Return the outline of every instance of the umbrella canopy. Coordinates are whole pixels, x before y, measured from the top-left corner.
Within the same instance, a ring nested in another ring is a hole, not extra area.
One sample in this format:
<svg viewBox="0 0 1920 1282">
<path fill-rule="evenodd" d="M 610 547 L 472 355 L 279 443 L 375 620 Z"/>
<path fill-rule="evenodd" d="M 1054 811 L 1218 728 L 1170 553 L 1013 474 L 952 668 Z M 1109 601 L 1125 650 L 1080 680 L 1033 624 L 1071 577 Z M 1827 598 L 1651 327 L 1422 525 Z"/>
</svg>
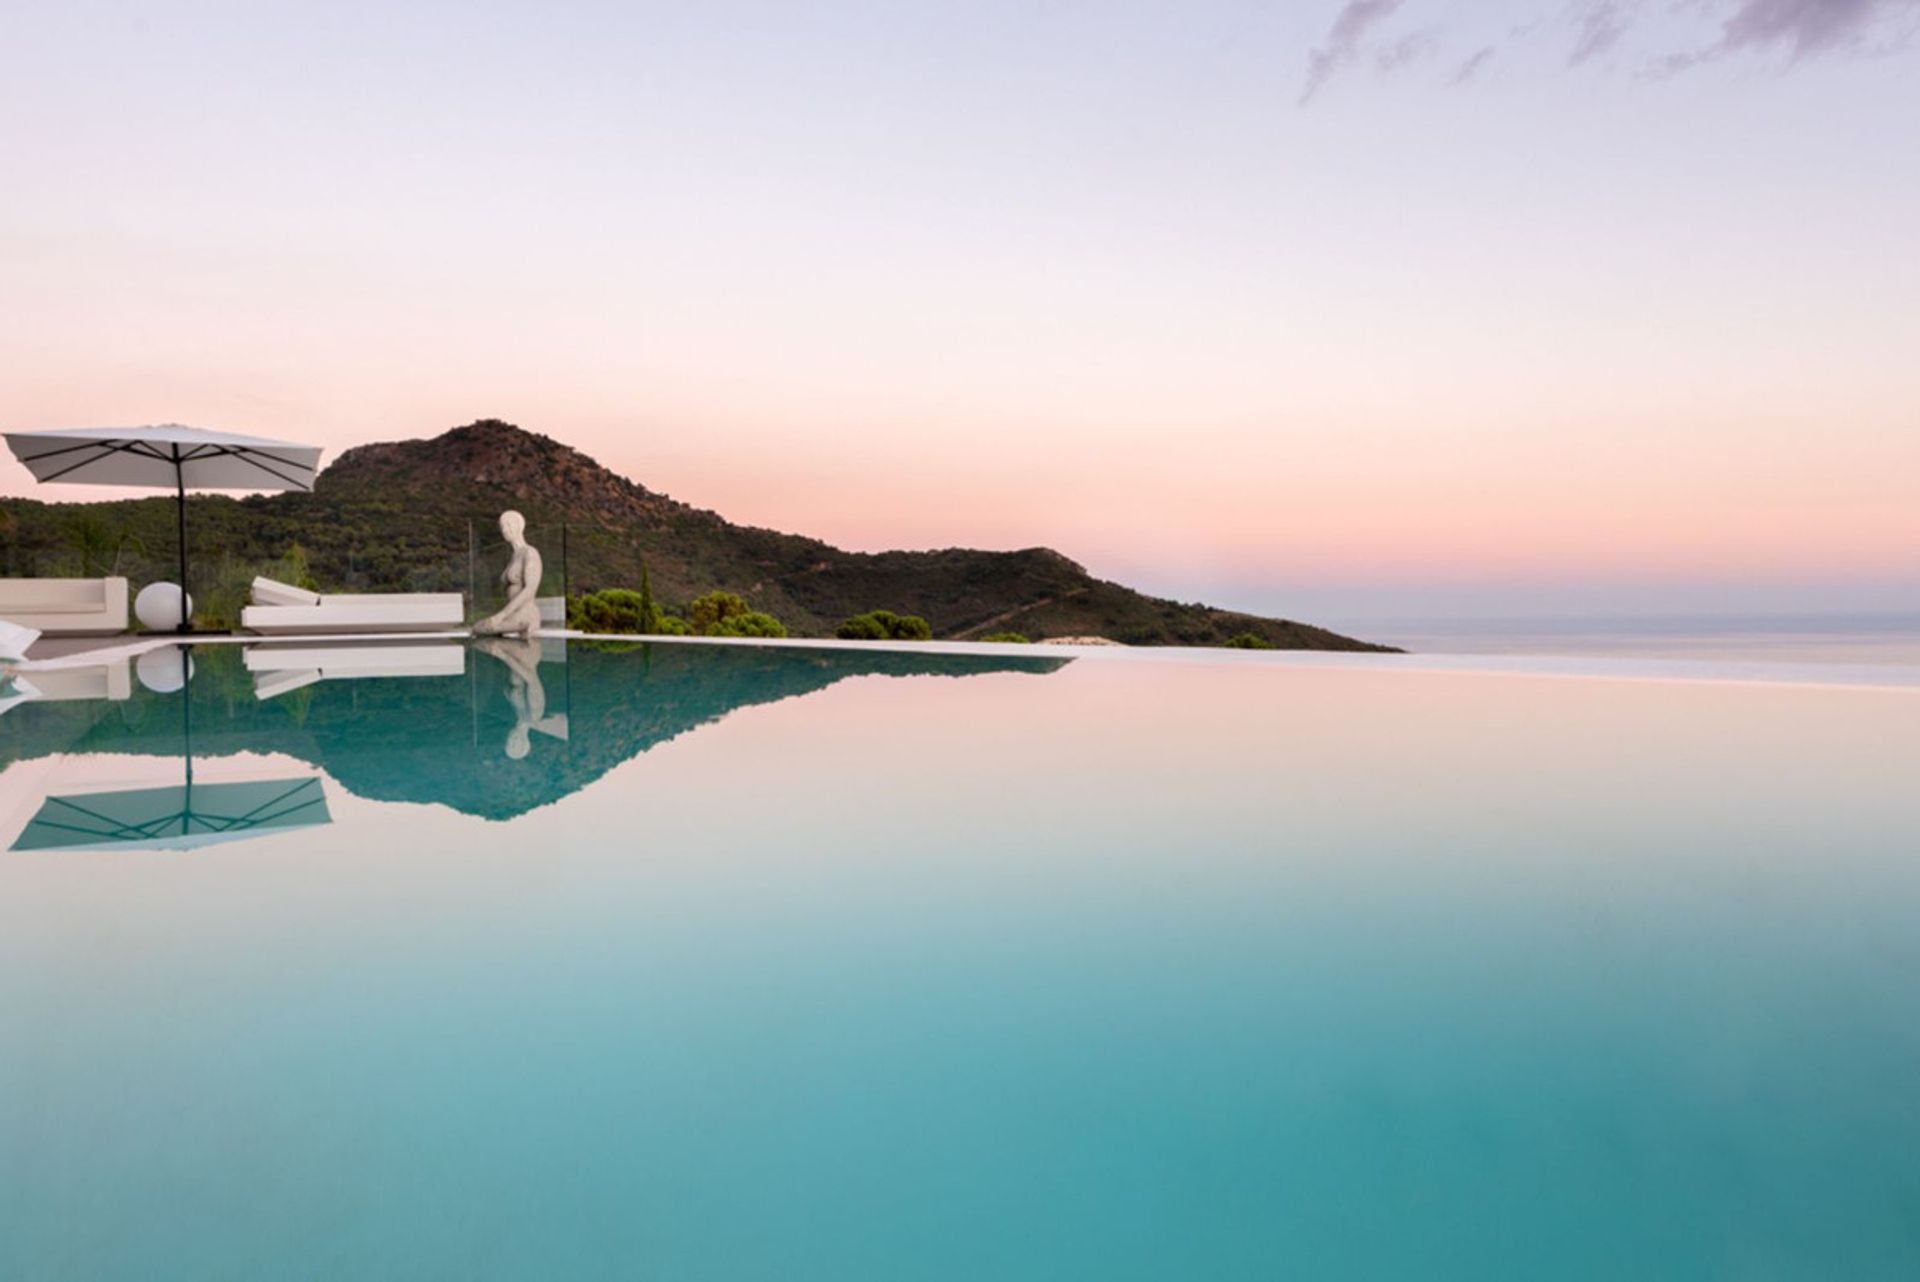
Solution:
<svg viewBox="0 0 1920 1282">
<path fill-rule="evenodd" d="M 5 433 L 8 447 L 39 481 L 174 489 L 178 506 L 179 573 L 183 597 L 187 589 L 185 497 L 186 489 L 311 490 L 319 466 L 320 448 L 269 439 L 210 431 L 174 424 L 139 427 L 71 429 Z M 183 607 L 179 631 L 191 628 Z"/>
<path fill-rule="evenodd" d="M 25 827 L 11 849 L 18 851 L 54 850 L 186 849 L 332 822 L 319 777 L 211 783 L 49 797 Z"/>
<path fill-rule="evenodd" d="M 6 433 L 8 446 L 38 481 L 182 489 L 310 490 L 318 467 L 321 448 L 268 439 L 211 431 L 174 424 L 139 427 L 72 429 Z"/>
</svg>

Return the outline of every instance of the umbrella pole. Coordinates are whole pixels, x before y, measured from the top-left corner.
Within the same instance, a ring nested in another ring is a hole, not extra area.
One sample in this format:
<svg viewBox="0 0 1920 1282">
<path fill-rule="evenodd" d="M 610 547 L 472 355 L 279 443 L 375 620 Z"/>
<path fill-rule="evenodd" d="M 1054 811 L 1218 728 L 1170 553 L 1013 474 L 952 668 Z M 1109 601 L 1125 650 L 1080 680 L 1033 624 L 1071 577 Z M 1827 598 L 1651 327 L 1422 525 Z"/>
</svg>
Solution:
<svg viewBox="0 0 1920 1282">
<path fill-rule="evenodd" d="M 179 646 L 182 676 L 181 694 L 182 732 L 184 772 L 184 798 L 181 822 L 181 836 L 192 836 L 192 789 L 194 784 L 191 733 L 191 686 L 192 662 L 190 648 L 184 644 Z"/>
<path fill-rule="evenodd" d="M 178 445 L 174 445 L 172 450 L 176 473 L 177 523 L 177 540 L 181 617 L 176 629 L 180 634 L 191 631 L 191 612 L 188 601 L 186 534 L 186 517 L 183 469 Z"/>
</svg>

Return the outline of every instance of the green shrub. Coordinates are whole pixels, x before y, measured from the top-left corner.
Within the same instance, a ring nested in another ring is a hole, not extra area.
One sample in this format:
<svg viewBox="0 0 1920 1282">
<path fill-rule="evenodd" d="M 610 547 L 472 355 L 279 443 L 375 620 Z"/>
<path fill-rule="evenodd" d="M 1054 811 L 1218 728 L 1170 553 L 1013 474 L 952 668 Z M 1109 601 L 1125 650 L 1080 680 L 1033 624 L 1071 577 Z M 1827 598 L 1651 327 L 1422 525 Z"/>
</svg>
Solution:
<svg viewBox="0 0 1920 1282">
<path fill-rule="evenodd" d="M 636 634 L 646 632 L 642 595 L 629 589 L 611 588 L 573 598 L 568 614 L 568 625 L 577 630 L 593 633 Z"/>
<path fill-rule="evenodd" d="M 144 557 L 148 550 L 140 538 L 123 524 L 109 520 L 95 512 L 83 509 L 66 516 L 63 536 L 74 556 L 80 577 L 94 578 L 120 574 L 129 549 Z"/>
<path fill-rule="evenodd" d="M 788 636 L 787 629 L 779 620 L 764 612 L 750 611 L 744 614 L 730 615 L 721 620 L 706 634 L 712 636 L 741 637 L 784 638 Z"/>
<path fill-rule="evenodd" d="M 980 638 L 981 642 L 992 643 L 1021 644 L 1032 644 L 1031 639 L 1022 633 L 1015 631 L 1001 631 L 988 634 Z"/>
<path fill-rule="evenodd" d="M 852 616 L 844 621 L 836 631 L 837 638 L 847 640 L 884 640 L 888 638 L 888 630 L 874 612 Z"/>
<path fill-rule="evenodd" d="M 568 612 L 568 626 L 576 630 L 593 633 L 624 635 L 689 635 L 693 630 L 685 620 L 660 612 L 654 604 L 644 581 L 642 591 L 618 588 L 605 589 L 571 598 Z"/>
<path fill-rule="evenodd" d="M 293 542 L 273 570 L 265 576 L 279 582 L 316 592 L 322 589 L 312 569 L 308 553 L 300 543 Z"/>
<path fill-rule="evenodd" d="M 687 633 L 706 636 L 783 638 L 789 635 L 784 625 L 772 615 L 752 609 L 746 600 L 738 594 L 717 590 L 696 598 L 688 604 L 684 628 Z"/>
<path fill-rule="evenodd" d="M 716 628 L 729 619 L 745 615 L 752 611 L 744 598 L 735 593 L 715 590 L 689 601 L 686 612 L 687 618 L 695 632 L 701 635 L 714 635 Z"/>
<path fill-rule="evenodd" d="M 271 561 L 261 562 L 223 554 L 209 572 L 203 570 L 189 582 L 195 626 L 214 631 L 232 631 L 241 627 L 244 608 L 251 603 L 252 584 L 257 576 L 314 591 L 320 590 L 302 546 L 294 542 L 282 556 Z"/>
<path fill-rule="evenodd" d="M 1226 641 L 1223 646 L 1230 648 L 1257 650 L 1269 650 L 1277 648 L 1273 643 L 1253 632 L 1243 632 Z"/>
<path fill-rule="evenodd" d="M 844 621 L 836 631 L 837 638 L 851 640 L 903 640 L 914 641 L 929 640 L 933 637 L 931 627 L 923 617 L 910 615 L 902 616 L 886 610 L 875 610 L 853 616 Z"/>
<path fill-rule="evenodd" d="M 223 557 L 212 574 L 193 579 L 189 584 L 195 626 L 204 630 L 229 631 L 240 626 L 243 610 L 250 600 L 251 585 L 256 573 L 254 564 Z"/>
</svg>

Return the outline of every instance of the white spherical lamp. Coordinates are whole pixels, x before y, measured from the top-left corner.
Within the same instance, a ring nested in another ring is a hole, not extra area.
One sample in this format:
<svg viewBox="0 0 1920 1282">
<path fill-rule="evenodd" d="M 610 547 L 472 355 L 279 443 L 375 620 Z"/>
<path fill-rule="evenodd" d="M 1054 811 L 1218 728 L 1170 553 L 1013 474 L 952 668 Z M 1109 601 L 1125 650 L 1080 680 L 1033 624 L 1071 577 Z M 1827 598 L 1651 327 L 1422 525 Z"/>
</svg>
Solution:
<svg viewBox="0 0 1920 1282">
<path fill-rule="evenodd" d="M 173 631 L 191 614 L 192 602 L 191 596 L 185 596 L 185 612 L 182 608 L 183 591 L 178 585 L 167 582 L 157 582 L 148 585 L 139 591 L 134 604 L 134 612 L 141 625 L 150 631 Z"/>
</svg>

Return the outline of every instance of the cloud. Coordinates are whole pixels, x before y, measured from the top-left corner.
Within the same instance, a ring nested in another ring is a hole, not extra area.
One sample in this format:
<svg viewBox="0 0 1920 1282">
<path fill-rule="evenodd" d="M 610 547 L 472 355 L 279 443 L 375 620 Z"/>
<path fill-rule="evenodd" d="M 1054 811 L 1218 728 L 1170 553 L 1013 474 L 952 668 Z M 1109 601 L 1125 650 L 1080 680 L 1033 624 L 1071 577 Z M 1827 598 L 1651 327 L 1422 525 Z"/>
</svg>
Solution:
<svg viewBox="0 0 1920 1282">
<path fill-rule="evenodd" d="M 1412 33 L 1377 50 L 1374 55 L 1374 63 L 1381 71 L 1391 71 L 1420 60 L 1436 52 L 1440 44 L 1439 32 L 1430 28 Z"/>
<path fill-rule="evenodd" d="M 1576 20 L 1576 41 L 1568 59 L 1568 65 L 1577 66 L 1612 49 L 1632 25 L 1633 15 L 1630 11 L 1631 6 L 1621 0 L 1601 0 L 1589 4 Z"/>
<path fill-rule="evenodd" d="M 1718 37 L 1690 48 L 1641 50 L 1649 70 L 1672 73 L 1735 54 L 1784 51 L 1791 60 L 1864 45 L 1877 36 L 1891 32 L 1890 47 L 1901 47 L 1920 32 L 1920 0 L 1678 0 L 1660 8 L 1668 14 L 1703 14 L 1718 22 Z M 1323 42 L 1309 53 L 1306 80 L 1298 101 L 1303 107 L 1317 95 L 1331 77 L 1365 59 L 1382 71 L 1393 71 L 1425 59 L 1441 50 L 1443 30 L 1433 27 L 1397 37 L 1385 29 L 1404 6 L 1405 0 L 1344 0 Z M 1576 67 L 1615 51 L 1637 27 L 1668 27 L 1669 21 L 1645 22 L 1648 0 L 1523 0 L 1535 10 L 1559 9 L 1511 26 L 1503 41 L 1485 46 L 1458 64 L 1451 83 L 1463 84 L 1474 78 L 1501 47 L 1549 31 L 1572 32 L 1565 63 Z M 1435 14 L 1446 12 L 1439 0 L 1417 0 Z"/>
<path fill-rule="evenodd" d="M 1309 103 L 1332 74 L 1354 61 L 1363 42 L 1371 31 L 1400 8 L 1404 0 L 1347 0 L 1337 15 L 1323 45 L 1311 51 L 1308 58 L 1308 74 L 1299 100 L 1300 106 Z"/>
<path fill-rule="evenodd" d="M 1462 85 L 1470 82 L 1496 53 L 1495 46 L 1485 46 L 1460 63 L 1451 81 L 1455 85 Z"/>
<path fill-rule="evenodd" d="M 1885 19 L 1920 12 L 1920 0 L 1743 0 L 1724 24 L 1722 39 L 1708 53 L 1789 45 L 1795 58 L 1858 42 Z"/>
</svg>

